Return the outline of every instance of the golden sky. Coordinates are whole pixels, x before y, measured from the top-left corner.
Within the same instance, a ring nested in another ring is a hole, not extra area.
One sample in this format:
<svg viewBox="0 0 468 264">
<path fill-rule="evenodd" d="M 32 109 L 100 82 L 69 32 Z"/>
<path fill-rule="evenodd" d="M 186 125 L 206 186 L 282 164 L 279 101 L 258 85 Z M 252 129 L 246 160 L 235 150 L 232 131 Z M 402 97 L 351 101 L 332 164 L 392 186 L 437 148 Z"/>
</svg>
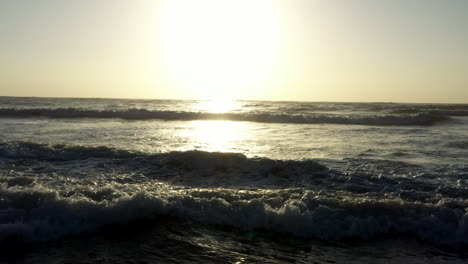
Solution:
<svg viewBox="0 0 468 264">
<path fill-rule="evenodd" d="M 292 1 L 270 0 L 238 0 L 234 1 L 212 0 L 131 0 L 82 0 L 78 1 L 58 0 L 12 0 L 0 2 L 0 95 L 23 96 L 201 99 L 299 100 L 304 101 L 348 101 L 449 102 L 468 103 L 468 1 L 462 0 L 298 0 Z"/>
</svg>

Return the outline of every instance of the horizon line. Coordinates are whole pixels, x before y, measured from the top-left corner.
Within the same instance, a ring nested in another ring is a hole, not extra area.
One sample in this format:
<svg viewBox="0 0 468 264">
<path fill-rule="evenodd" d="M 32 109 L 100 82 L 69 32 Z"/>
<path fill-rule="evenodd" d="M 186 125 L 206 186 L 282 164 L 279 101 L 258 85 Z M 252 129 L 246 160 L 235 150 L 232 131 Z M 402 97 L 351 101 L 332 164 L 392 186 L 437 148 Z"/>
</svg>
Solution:
<svg viewBox="0 0 468 264">
<path fill-rule="evenodd" d="M 377 103 L 386 104 L 444 104 L 463 105 L 467 105 L 468 102 L 464 103 L 459 102 L 455 103 L 441 102 L 415 102 L 381 101 L 313 101 L 291 100 L 266 100 L 244 99 L 188 99 L 166 98 L 140 98 L 118 97 L 99 97 L 85 96 L 81 97 L 71 96 L 26 96 L 4 95 L 0 95 L 0 98 L 10 97 L 13 98 L 37 98 L 64 99 L 100 99 L 123 100 L 156 100 L 179 101 L 238 101 L 261 102 L 274 102 L 278 103 L 282 102 L 301 103 L 368 103 L 379 104 Z"/>
</svg>

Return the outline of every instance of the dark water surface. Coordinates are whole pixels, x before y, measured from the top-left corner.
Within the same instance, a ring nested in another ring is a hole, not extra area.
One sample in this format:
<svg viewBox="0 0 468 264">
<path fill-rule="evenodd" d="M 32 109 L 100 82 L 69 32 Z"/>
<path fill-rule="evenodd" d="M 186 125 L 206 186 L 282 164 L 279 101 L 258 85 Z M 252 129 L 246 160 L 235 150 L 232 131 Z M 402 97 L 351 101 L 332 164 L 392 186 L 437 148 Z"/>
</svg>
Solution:
<svg viewBox="0 0 468 264">
<path fill-rule="evenodd" d="M 134 222 L 130 225 L 110 226 L 96 233 L 79 235 L 37 245 L 24 245 L 20 248 L 11 246 L 9 251 L 0 257 L 0 261 L 20 263 L 401 263 L 463 263 L 467 261 L 468 255 L 458 252 L 438 248 L 409 239 L 390 237 L 373 241 L 352 240 L 344 241 L 329 241 L 300 239 L 290 236 L 280 235 L 262 230 L 246 232 L 198 223 L 175 218 L 162 217 L 151 221 Z"/>
</svg>

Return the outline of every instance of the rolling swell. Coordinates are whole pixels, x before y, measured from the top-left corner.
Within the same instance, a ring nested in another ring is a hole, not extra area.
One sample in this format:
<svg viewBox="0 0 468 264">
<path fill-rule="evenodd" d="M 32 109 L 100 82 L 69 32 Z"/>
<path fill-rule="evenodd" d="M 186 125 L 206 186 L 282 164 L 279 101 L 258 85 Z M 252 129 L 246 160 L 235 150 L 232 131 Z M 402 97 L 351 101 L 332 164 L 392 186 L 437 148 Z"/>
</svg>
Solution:
<svg viewBox="0 0 468 264">
<path fill-rule="evenodd" d="M 391 113 L 396 114 L 411 114 L 415 115 L 416 114 L 428 114 L 444 116 L 468 116 L 468 110 L 458 110 L 432 109 L 420 109 L 410 108 L 408 109 L 398 109 L 391 111 Z"/>
<path fill-rule="evenodd" d="M 53 118 L 97 118 L 101 119 L 118 118 L 128 120 L 148 120 L 155 119 L 171 121 L 180 120 L 184 121 L 195 120 L 221 120 L 244 121 L 267 123 L 315 124 L 334 124 L 357 125 L 372 125 L 387 126 L 410 125 L 432 125 L 438 122 L 449 119 L 449 117 L 430 113 L 382 115 L 351 115 L 347 116 L 328 114 L 312 114 L 304 115 L 296 114 L 292 115 L 288 114 L 256 113 L 216 113 L 194 112 L 172 111 L 161 111 L 141 109 L 115 110 L 91 110 L 75 108 L 65 108 L 49 109 L 45 108 L 31 109 L 0 108 L 0 117 L 19 118 L 38 118 L 42 117 Z"/>
<path fill-rule="evenodd" d="M 49 145 L 22 141 L 16 142 L 0 141 L 0 157 L 11 158 L 25 158 L 45 160 L 61 160 L 59 161 L 75 160 L 93 158 L 107 158 L 111 159 L 116 158 L 128 158 L 137 157 L 139 153 L 129 151 L 106 147 L 105 146 L 91 147 L 76 145 Z M 140 155 L 144 155 L 142 152 Z"/>
</svg>

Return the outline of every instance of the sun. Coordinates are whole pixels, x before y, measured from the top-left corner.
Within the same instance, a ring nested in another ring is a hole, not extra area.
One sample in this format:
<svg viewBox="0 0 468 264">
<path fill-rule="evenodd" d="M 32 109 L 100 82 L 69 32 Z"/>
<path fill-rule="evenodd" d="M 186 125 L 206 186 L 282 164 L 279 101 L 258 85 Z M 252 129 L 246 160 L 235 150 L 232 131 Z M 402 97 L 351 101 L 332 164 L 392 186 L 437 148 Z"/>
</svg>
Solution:
<svg viewBox="0 0 468 264">
<path fill-rule="evenodd" d="M 186 1 L 182 0 L 172 0 L 165 3 L 163 14 L 163 21 L 160 39 L 163 59 L 171 82 L 182 88 L 196 98 L 201 99 L 220 99 L 224 100 L 246 98 L 251 91 L 267 83 L 274 66 L 279 44 L 279 30 L 277 18 L 272 1 L 255 1 L 239 0 L 235 1 L 217 0 Z"/>
</svg>

